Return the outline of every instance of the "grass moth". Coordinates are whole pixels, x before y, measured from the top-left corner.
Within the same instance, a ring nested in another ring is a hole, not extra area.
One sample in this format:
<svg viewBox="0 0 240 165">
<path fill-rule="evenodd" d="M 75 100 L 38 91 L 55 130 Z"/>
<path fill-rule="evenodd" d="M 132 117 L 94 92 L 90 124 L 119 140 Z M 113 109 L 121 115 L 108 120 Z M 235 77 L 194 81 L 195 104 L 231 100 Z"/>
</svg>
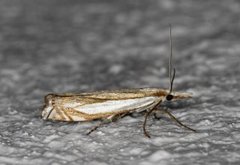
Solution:
<svg viewBox="0 0 240 165">
<path fill-rule="evenodd" d="M 54 120 L 71 122 L 74 121 L 78 122 L 83 121 L 91 121 L 97 119 L 102 119 L 103 121 L 98 125 L 91 129 L 87 134 L 89 134 L 95 130 L 100 126 L 104 124 L 121 118 L 124 116 L 133 112 L 137 112 L 146 111 L 145 118 L 143 125 L 143 131 L 145 135 L 150 138 L 150 136 L 146 129 L 146 125 L 147 119 L 154 111 L 160 111 L 166 114 L 181 126 L 192 131 L 196 131 L 195 130 L 183 124 L 166 109 L 159 109 L 158 107 L 162 102 L 166 101 L 170 101 L 186 99 L 191 98 L 191 94 L 187 93 L 179 92 L 173 92 L 173 83 L 175 76 L 175 69 L 176 68 L 172 69 L 172 46 L 171 29 L 170 25 L 170 49 L 171 51 L 169 61 L 169 70 L 170 86 L 168 90 L 163 89 L 159 88 L 151 88 L 129 89 L 114 90 L 93 92 L 89 93 L 71 94 L 72 93 L 64 94 L 48 94 L 45 98 L 45 105 L 42 112 L 42 118 L 45 120 Z"/>
</svg>

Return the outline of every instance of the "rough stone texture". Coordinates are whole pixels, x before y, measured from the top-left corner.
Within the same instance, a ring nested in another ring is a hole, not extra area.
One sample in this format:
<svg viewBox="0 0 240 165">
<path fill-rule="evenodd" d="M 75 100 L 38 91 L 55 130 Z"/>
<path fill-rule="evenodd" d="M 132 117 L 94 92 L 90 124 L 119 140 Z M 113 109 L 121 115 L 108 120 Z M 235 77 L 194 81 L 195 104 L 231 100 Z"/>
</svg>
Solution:
<svg viewBox="0 0 240 165">
<path fill-rule="evenodd" d="M 235 0 L 182 1 L 166 0 L 126 1 L 104 0 L 77 1 L 71 0 L 10 0 L 0 0 L 0 7 L 0 129 L 0 164 L 103 164 L 139 164 L 143 165 L 158 164 L 215 164 L 239 164 L 240 160 L 240 114 L 239 109 L 240 93 L 240 56 L 240 2 Z M 168 88 L 167 63 L 169 53 L 168 28 L 170 22 L 173 26 L 174 62 L 177 72 L 174 90 L 194 92 L 194 99 L 169 105 L 175 115 L 186 124 L 197 129 L 198 133 L 192 133 L 178 127 L 165 116 L 161 120 L 149 119 L 148 127 L 153 138 L 149 139 L 143 136 L 142 128 L 143 114 L 125 117 L 117 122 L 105 126 L 88 136 L 84 133 L 99 122 L 70 123 L 43 121 L 40 116 L 43 103 L 43 97 L 48 93 L 78 92 L 105 89 L 112 89 L 146 87 L 153 87 Z"/>
</svg>

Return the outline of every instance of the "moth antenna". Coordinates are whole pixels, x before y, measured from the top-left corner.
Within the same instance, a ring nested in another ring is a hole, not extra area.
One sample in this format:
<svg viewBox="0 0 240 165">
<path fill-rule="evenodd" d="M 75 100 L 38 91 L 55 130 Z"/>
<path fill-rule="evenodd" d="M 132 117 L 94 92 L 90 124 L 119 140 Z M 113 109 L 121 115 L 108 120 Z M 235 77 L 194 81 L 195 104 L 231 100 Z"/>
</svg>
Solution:
<svg viewBox="0 0 240 165">
<path fill-rule="evenodd" d="M 175 76 L 175 67 L 173 70 L 173 77 L 172 74 L 172 56 L 173 52 L 172 41 L 172 31 L 171 24 L 169 24 L 169 38 L 170 50 L 169 65 L 169 94 L 171 94 L 173 88 L 173 84 Z"/>
<path fill-rule="evenodd" d="M 170 87 L 169 94 L 171 94 L 172 93 L 173 85 L 174 80 L 176 71 L 175 72 L 175 67 L 173 70 L 173 76 L 170 82 Z"/>
</svg>

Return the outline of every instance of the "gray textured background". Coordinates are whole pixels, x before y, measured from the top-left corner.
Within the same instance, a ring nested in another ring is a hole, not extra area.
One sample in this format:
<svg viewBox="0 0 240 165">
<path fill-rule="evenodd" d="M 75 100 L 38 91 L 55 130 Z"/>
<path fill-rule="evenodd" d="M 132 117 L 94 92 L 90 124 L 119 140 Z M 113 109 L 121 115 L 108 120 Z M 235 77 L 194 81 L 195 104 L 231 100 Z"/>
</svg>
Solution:
<svg viewBox="0 0 240 165">
<path fill-rule="evenodd" d="M 97 164 L 139 164 L 143 165 L 154 164 L 238 164 L 240 160 L 240 121 L 239 105 L 240 57 L 240 2 L 233 0 L 216 0 L 200 1 L 186 0 L 182 1 L 164 0 L 129 1 L 101 0 L 80 1 L 68 0 L 10 0 L 0 0 L 0 7 L 0 164 Z M 117 122 L 104 126 L 90 136 L 84 134 L 98 122 L 71 123 L 43 121 L 40 117 L 44 94 L 53 93 L 90 91 L 102 89 L 112 89 L 146 87 L 153 87 L 168 88 L 167 67 L 167 61 L 169 53 L 168 36 L 168 23 L 173 24 L 174 58 L 174 66 L 178 69 L 175 84 L 175 90 L 194 92 L 194 98 L 185 102 L 177 103 L 171 105 L 172 112 L 184 123 L 198 130 L 196 134 L 179 128 L 173 122 L 166 118 L 160 120 L 150 119 L 148 128 L 152 136 L 150 140 L 144 137 L 142 131 L 143 115 L 128 116 Z"/>
</svg>

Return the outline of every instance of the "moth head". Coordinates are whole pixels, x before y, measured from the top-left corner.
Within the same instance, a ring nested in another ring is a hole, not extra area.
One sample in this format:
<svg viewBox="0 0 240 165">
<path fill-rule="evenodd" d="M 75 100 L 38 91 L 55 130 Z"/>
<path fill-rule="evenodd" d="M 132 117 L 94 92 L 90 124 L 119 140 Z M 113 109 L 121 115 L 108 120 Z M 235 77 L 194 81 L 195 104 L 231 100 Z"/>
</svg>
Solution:
<svg viewBox="0 0 240 165">
<path fill-rule="evenodd" d="M 180 100 L 184 99 L 188 99 L 192 97 L 192 94 L 191 93 L 183 92 L 171 92 L 173 93 L 168 93 L 165 98 L 165 100 L 170 101 Z"/>
<path fill-rule="evenodd" d="M 192 94 L 191 93 L 181 92 L 173 92 L 173 84 L 175 76 L 175 69 L 174 67 L 173 74 L 173 75 L 170 80 L 170 85 L 169 89 L 166 93 L 165 100 L 169 101 L 173 101 L 178 100 L 191 98 L 192 96 Z"/>
</svg>

